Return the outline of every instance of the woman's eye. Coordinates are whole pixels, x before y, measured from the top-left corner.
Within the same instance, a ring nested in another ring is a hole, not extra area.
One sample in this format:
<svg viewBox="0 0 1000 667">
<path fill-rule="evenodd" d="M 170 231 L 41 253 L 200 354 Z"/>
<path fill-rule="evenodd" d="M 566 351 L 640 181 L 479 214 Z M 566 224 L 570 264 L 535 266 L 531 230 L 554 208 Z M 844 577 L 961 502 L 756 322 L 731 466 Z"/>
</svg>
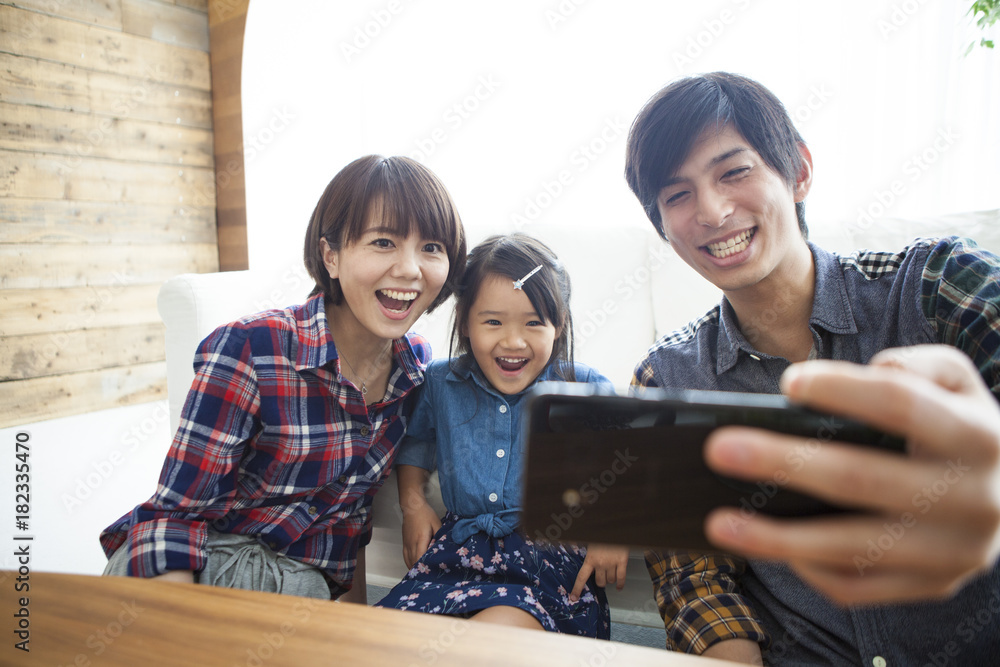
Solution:
<svg viewBox="0 0 1000 667">
<path fill-rule="evenodd" d="M 439 253 L 444 251 L 443 244 L 436 242 L 431 242 L 424 245 L 424 252 L 433 253 Z"/>
<path fill-rule="evenodd" d="M 373 245 L 380 248 L 389 248 L 393 247 L 393 243 L 390 239 L 384 238 L 376 238 L 370 243 Z"/>
</svg>

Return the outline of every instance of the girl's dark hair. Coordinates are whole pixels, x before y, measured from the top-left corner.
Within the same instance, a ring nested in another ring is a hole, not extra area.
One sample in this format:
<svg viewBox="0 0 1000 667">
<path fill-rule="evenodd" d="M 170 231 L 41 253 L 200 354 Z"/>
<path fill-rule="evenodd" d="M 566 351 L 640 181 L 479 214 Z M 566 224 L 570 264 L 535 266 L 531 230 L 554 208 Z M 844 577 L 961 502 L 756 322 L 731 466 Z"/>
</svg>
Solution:
<svg viewBox="0 0 1000 667">
<path fill-rule="evenodd" d="M 469 337 L 465 333 L 470 311 L 484 282 L 493 276 L 502 276 L 514 281 L 522 278 L 541 264 L 541 269 L 524 282 L 522 289 L 542 320 L 561 329 L 555 341 L 549 363 L 557 362 L 556 376 L 565 381 L 575 381 L 573 362 L 573 329 L 570 309 L 571 287 L 569 275 L 552 250 L 539 240 L 522 233 L 492 236 L 480 243 L 470 252 L 456 302 L 450 353 L 453 358 L 472 353 Z"/>
<path fill-rule="evenodd" d="M 721 130 L 730 124 L 787 184 L 794 187 L 803 166 L 799 146 L 804 142 L 780 100 L 760 83 L 739 75 L 722 71 L 684 78 L 667 85 L 649 100 L 634 120 L 627 140 L 625 175 L 629 186 L 638 199 L 660 236 L 665 239 L 663 224 L 656 201 L 667 180 L 673 177 L 687 158 L 694 144 L 708 128 Z M 796 212 L 802 237 L 808 236 L 803 202 L 796 202 Z"/>
<path fill-rule="evenodd" d="M 379 214 L 379 224 L 403 236 L 418 232 L 423 238 L 443 243 L 449 260 L 449 272 L 443 289 L 427 310 L 433 310 L 450 296 L 460 279 L 465 266 L 466 242 L 462 222 L 448 191 L 434 173 L 416 161 L 406 157 L 388 157 L 369 155 L 353 161 L 334 176 L 318 201 L 307 229 L 304 244 L 304 263 L 315 284 L 310 296 L 321 293 L 333 304 L 341 304 L 343 296 L 338 279 L 331 279 L 324 263 L 321 239 L 325 238 L 332 248 L 338 249 L 361 238 L 371 214 Z"/>
</svg>

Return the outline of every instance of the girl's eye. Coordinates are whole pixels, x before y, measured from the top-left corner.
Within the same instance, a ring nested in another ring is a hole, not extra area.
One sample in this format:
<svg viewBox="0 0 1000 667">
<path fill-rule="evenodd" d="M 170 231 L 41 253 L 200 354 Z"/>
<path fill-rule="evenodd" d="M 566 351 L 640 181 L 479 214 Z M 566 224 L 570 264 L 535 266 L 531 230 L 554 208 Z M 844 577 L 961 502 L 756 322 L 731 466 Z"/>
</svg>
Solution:
<svg viewBox="0 0 1000 667">
<path fill-rule="evenodd" d="M 485 324 L 493 326 L 500 326 L 501 322 L 495 319 L 485 320 Z"/>
<path fill-rule="evenodd" d="M 532 321 L 528 321 L 527 325 L 530 327 L 538 327 L 545 326 L 545 322 L 538 320 L 530 320 Z"/>
</svg>

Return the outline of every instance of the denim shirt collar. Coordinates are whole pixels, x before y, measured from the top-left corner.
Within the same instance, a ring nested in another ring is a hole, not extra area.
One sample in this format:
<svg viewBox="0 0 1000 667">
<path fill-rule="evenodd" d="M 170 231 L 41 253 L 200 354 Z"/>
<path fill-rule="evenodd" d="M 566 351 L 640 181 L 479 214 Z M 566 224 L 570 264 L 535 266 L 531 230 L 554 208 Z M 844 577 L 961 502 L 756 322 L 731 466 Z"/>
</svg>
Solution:
<svg viewBox="0 0 1000 667">
<path fill-rule="evenodd" d="M 809 242 L 808 246 L 812 254 L 815 268 L 815 285 L 812 312 L 810 318 L 810 328 L 820 328 L 836 334 L 857 334 L 857 326 L 851 307 L 839 257 Z M 721 374 L 732 368 L 738 361 L 740 351 L 759 357 L 769 356 L 756 350 L 740 329 L 735 312 L 727 298 L 723 297 L 720 309 L 716 373 Z"/>
</svg>

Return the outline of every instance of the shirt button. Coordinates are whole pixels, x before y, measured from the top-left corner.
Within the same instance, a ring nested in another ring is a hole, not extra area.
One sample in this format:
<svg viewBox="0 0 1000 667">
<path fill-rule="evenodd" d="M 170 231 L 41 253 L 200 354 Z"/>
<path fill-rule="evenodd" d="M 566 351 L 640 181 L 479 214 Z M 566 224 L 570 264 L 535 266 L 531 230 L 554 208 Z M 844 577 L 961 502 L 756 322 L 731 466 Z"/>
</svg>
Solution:
<svg viewBox="0 0 1000 667">
<path fill-rule="evenodd" d="M 338 478 L 338 482 L 342 483 L 342 484 L 347 482 L 347 477 L 343 475 L 342 475 Z"/>
<path fill-rule="evenodd" d="M 370 428 L 367 426 L 362 426 L 360 430 L 361 435 L 363 436 L 367 436 L 370 432 Z"/>
<path fill-rule="evenodd" d="M 498 449 L 495 455 L 499 458 L 503 458 L 505 455 L 505 451 L 502 449 Z"/>
<path fill-rule="evenodd" d="M 496 502 L 499 496 L 495 493 L 491 493 L 488 498 L 490 502 Z"/>
<path fill-rule="evenodd" d="M 872 661 L 873 667 L 886 667 L 887 663 L 884 657 L 880 656 L 875 656 Z"/>
<path fill-rule="evenodd" d="M 316 515 L 318 511 L 316 507 L 311 505 L 308 509 L 308 513 L 311 515 Z"/>
<path fill-rule="evenodd" d="M 276 550 L 277 544 L 275 541 L 269 541 L 268 544 L 271 550 Z"/>
<path fill-rule="evenodd" d="M 506 413 L 508 409 L 506 405 L 501 405 L 499 408 L 500 413 L 504 414 L 505 413 Z"/>
</svg>

